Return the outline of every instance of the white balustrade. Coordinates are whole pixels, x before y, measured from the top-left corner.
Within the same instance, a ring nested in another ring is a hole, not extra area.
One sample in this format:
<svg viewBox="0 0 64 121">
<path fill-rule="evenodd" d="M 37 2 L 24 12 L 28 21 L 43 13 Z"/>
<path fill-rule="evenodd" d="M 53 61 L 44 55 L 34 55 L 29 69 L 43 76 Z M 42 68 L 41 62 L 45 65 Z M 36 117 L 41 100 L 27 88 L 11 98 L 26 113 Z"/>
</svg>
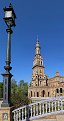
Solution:
<svg viewBox="0 0 64 121">
<path fill-rule="evenodd" d="M 53 115 L 56 111 L 56 113 L 60 111 L 63 111 L 64 109 L 63 105 L 64 107 L 64 97 L 59 97 L 61 98 L 57 97 L 55 98 L 50 98 L 46 100 L 41 100 L 40 102 L 36 102 L 28 105 L 28 106 L 21 107 L 12 111 L 14 114 L 14 118 L 13 116 L 14 120 L 15 121 L 26 121 L 28 117 L 29 120 L 30 118 L 30 120 L 35 118 L 38 117 L 42 116 L 42 117 L 46 115 L 51 114 L 51 111 Z"/>
</svg>

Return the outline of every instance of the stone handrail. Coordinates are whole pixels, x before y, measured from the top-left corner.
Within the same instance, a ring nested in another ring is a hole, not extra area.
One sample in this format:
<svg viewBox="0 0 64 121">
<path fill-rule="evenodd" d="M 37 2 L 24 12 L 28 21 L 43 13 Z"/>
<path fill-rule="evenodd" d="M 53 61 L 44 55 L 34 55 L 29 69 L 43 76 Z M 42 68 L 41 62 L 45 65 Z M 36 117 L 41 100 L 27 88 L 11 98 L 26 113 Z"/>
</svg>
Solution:
<svg viewBox="0 0 64 121">
<path fill-rule="evenodd" d="M 43 100 L 30 104 L 29 105 L 18 108 L 12 111 L 13 115 L 13 120 L 16 121 L 25 121 L 29 120 L 27 119 L 32 120 L 42 117 L 53 114 L 56 114 L 60 112 L 64 112 L 64 97 L 53 97 L 45 100 Z"/>
</svg>

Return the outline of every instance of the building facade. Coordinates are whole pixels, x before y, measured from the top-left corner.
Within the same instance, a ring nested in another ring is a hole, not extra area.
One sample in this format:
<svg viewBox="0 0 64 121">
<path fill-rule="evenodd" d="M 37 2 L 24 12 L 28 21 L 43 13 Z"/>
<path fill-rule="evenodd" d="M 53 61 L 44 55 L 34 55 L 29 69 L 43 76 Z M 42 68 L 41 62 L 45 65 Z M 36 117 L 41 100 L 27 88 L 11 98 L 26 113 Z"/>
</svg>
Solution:
<svg viewBox="0 0 64 121">
<path fill-rule="evenodd" d="M 28 88 L 28 97 L 32 99 L 36 99 L 37 97 L 37 99 L 49 97 L 62 96 L 64 95 L 64 77 L 59 74 L 59 72 L 56 72 L 55 76 L 52 78 L 48 78 L 46 74 L 45 73 L 44 68 L 45 70 L 44 66 L 43 59 L 40 52 L 40 45 L 38 39 L 37 40 L 35 50 L 35 56 L 33 61 L 32 74 L 32 79 Z"/>
</svg>

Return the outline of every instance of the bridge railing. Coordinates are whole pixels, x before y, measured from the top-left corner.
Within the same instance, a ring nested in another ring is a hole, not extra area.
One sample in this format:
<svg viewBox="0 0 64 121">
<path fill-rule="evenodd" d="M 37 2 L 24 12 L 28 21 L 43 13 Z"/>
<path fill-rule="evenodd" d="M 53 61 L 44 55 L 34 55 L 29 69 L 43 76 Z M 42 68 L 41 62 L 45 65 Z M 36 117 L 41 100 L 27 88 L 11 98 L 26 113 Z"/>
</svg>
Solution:
<svg viewBox="0 0 64 121">
<path fill-rule="evenodd" d="M 30 104 L 29 105 L 18 108 L 12 111 L 14 117 L 13 120 L 16 121 L 27 121 L 28 119 L 33 120 L 31 119 L 36 119 L 42 117 L 52 114 L 54 114 L 60 112 L 64 112 L 64 97 L 54 97 L 56 98 L 51 98 L 46 100 L 42 100 L 42 101 Z"/>
</svg>

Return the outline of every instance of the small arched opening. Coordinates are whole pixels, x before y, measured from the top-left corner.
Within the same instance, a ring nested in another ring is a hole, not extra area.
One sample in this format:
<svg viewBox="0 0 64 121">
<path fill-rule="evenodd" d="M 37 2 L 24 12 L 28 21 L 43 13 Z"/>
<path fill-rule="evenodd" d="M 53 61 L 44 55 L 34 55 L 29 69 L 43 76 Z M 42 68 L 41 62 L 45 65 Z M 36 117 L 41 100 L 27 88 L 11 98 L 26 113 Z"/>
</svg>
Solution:
<svg viewBox="0 0 64 121">
<path fill-rule="evenodd" d="M 42 93 L 42 97 L 46 96 L 45 95 L 45 90 L 43 90 Z"/>
</svg>

